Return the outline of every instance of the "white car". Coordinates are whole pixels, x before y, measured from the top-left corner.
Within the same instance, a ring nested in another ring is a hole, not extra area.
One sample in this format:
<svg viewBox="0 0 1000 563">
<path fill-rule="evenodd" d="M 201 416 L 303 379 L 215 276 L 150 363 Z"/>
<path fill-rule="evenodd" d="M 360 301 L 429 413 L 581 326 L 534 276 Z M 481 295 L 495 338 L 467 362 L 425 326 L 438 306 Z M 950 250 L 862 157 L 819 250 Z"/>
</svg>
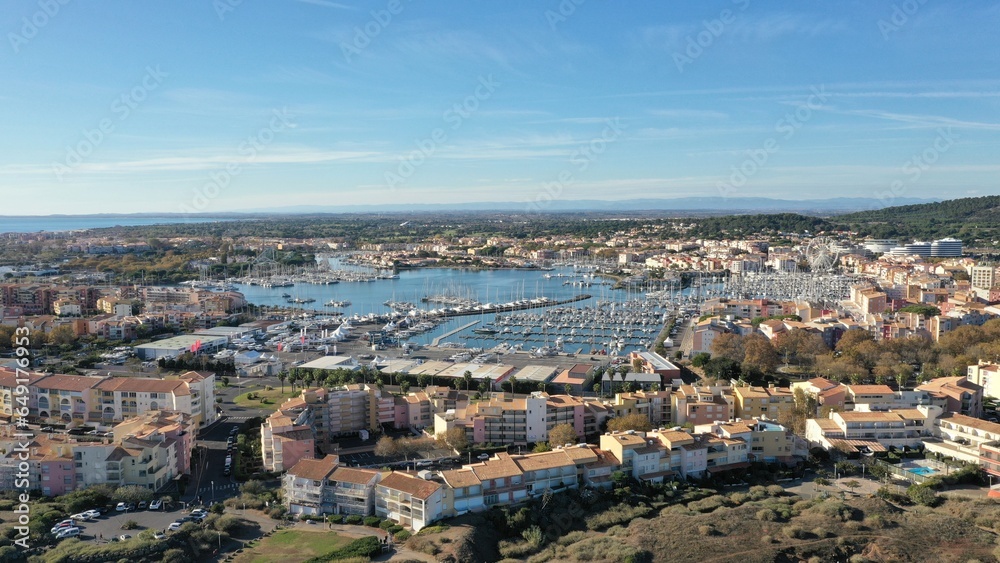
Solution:
<svg viewBox="0 0 1000 563">
<path fill-rule="evenodd" d="M 56 539 L 62 539 L 79 536 L 81 533 L 81 529 L 78 527 L 67 527 L 62 529 L 55 534 Z"/>
<path fill-rule="evenodd" d="M 80 513 L 72 515 L 71 516 L 70 518 L 75 521 L 82 521 L 89 520 L 91 517 L 88 512 L 83 512 L 85 513 Z"/>
<path fill-rule="evenodd" d="M 175 531 L 179 529 L 183 524 L 184 523 L 180 522 L 175 521 L 168 526 L 167 530 L 170 531 Z"/>
<path fill-rule="evenodd" d="M 119 502 L 116 506 L 116 511 L 125 511 L 127 506 L 125 502 Z"/>
<path fill-rule="evenodd" d="M 158 499 L 151 501 L 149 505 L 149 510 L 157 510 L 161 509 L 162 505 L 162 500 Z"/>
<path fill-rule="evenodd" d="M 89 519 L 95 519 L 99 517 L 100 517 L 101 513 L 97 510 L 89 510 L 82 513 L 84 515 Z"/>
<path fill-rule="evenodd" d="M 152 539 L 161 540 L 166 538 L 166 535 L 161 532 L 155 532 Z"/>
<path fill-rule="evenodd" d="M 125 541 L 131 539 L 132 537 L 131 535 L 127 534 L 123 534 L 119 536 L 119 540 L 121 541 Z"/>
<path fill-rule="evenodd" d="M 208 512 L 203 509 L 198 508 L 200 509 L 195 509 L 191 510 L 190 515 L 196 517 L 204 517 L 208 515 Z"/>
</svg>

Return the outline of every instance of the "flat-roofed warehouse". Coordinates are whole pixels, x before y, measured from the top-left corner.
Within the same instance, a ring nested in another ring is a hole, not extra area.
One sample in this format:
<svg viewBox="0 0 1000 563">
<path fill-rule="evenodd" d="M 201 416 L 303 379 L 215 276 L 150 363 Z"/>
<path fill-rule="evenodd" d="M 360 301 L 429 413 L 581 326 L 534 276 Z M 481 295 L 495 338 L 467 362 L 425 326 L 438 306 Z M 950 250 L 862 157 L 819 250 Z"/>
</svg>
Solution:
<svg viewBox="0 0 1000 563">
<path fill-rule="evenodd" d="M 560 369 L 556 366 L 550 366 L 533 364 L 531 365 L 526 365 L 512 375 L 519 381 L 524 381 L 547 382 L 559 373 Z"/>
<path fill-rule="evenodd" d="M 165 357 L 176 357 L 188 352 L 213 353 L 227 346 L 228 340 L 225 336 L 201 335 L 193 334 L 191 335 L 182 335 L 160 340 L 145 344 L 135 346 L 134 349 L 137 356 L 144 360 L 155 360 Z"/>
</svg>

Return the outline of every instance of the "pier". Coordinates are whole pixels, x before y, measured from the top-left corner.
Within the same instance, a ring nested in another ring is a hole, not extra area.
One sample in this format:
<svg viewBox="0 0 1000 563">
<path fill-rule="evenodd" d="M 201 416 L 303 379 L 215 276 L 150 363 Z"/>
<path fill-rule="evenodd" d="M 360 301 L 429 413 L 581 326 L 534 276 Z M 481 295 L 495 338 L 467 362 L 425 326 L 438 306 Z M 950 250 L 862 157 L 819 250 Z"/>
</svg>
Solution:
<svg viewBox="0 0 1000 563">
<path fill-rule="evenodd" d="M 485 308 L 470 308 L 466 310 L 450 310 L 429 315 L 436 318 L 445 318 L 463 316 L 477 315 L 507 312 L 538 308 L 543 308 L 567 304 L 582 301 L 592 298 L 592 295 L 586 294 L 580 294 L 567 299 L 559 300 L 532 300 L 531 302 L 518 304 L 513 303 L 503 304 Z"/>
<path fill-rule="evenodd" d="M 438 336 L 434 338 L 431 345 L 437 347 L 440 341 L 455 334 L 471 327 L 479 323 L 481 321 L 477 320 Z"/>
</svg>

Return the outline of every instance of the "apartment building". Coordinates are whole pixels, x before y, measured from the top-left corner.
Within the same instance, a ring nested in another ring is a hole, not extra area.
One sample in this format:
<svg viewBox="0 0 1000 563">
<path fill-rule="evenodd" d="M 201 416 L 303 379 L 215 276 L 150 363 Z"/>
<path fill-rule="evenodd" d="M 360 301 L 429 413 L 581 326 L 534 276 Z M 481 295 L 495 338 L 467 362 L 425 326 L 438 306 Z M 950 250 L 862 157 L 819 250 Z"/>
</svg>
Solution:
<svg viewBox="0 0 1000 563">
<path fill-rule="evenodd" d="M 734 400 L 731 392 L 731 388 L 718 386 L 712 387 L 696 387 L 692 385 L 682 385 L 671 394 L 671 412 L 674 424 L 681 425 L 688 423 L 695 425 L 705 424 L 717 421 L 729 421 L 732 417 Z"/>
<path fill-rule="evenodd" d="M 175 456 L 168 461 L 172 475 L 189 474 L 191 469 L 191 455 L 195 445 L 198 427 L 193 416 L 177 411 L 156 410 L 147 412 L 125 420 L 113 427 L 114 442 L 123 443 L 128 437 L 135 437 L 150 442 L 175 443 L 174 451 Z"/>
<path fill-rule="evenodd" d="M 735 417 L 742 419 L 769 418 L 775 421 L 791 412 L 795 409 L 794 395 L 790 389 L 772 386 L 767 387 L 737 386 L 732 389 L 735 411 Z"/>
<path fill-rule="evenodd" d="M 672 424 L 671 407 L 671 391 L 661 391 L 653 392 L 640 391 L 629 393 L 620 393 L 616 394 L 613 402 L 609 405 L 613 412 L 615 417 L 620 417 L 632 414 L 640 414 L 647 417 L 653 427 L 658 427 Z"/>
<path fill-rule="evenodd" d="M 315 435 L 312 426 L 312 411 L 301 397 L 287 401 L 278 410 L 266 419 L 261 426 L 262 459 L 265 471 L 281 472 L 296 465 L 301 459 L 314 459 L 316 450 Z"/>
<path fill-rule="evenodd" d="M 157 410 L 174 410 L 190 415 L 200 427 L 215 421 L 217 416 L 215 406 L 214 375 L 209 373 L 189 372 L 180 376 L 158 379 L 154 378 L 27 374 L 29 417 L 46 422 L 52 421 L 72 426 L 95 423 L 109 426 L 130 417 Z M 12 413 L 14 391 L 17 387 L 17 374 L 12 370 L 0 369 L 0 409 L 8 419 Z"/>
<path fill-rule="evenodd" d="M 375 500 L 375 487 L 381 477 L 381 473 L 373 470 L 342 467 L 337 467 L 328 478 L 329 485 L 332 489 L 333 494 L 334 512 L 339 514 L 368 516 L 374 514 Z"/>
<path fill-rule="evenodd" d="M 43 434 L 35 437 L 25 447 L 28 457 L 28 481 L 30 490 L 40 490 L 45 496 L 57 496 L 71 492 L 76 489 L 76 472 L 72 456 L 63 454 L 59 446 L 72 440 L 68 436 Z M 18 489 L 17 481 L 24 478 L 21 463 L 25 461 L 21 459 L 23 442 L 23 438 L 13 436 L 17 431 L 13 426 L 0 426 L 0 483 L 0 490 L 11 491 Z"/>
<path fill-rule="evenodd" d="M 967 381 L 983 388 L 983 393 L 984 397 L 995 398 L 1000 398 L 1000 365 L 979 361 L 976 365 L 968 366 L 967 371 Z M 1 394 L 3 389 L 0 389 Z M 1 402 L 3 397 L 0 397 Z"/>
<path fill-rule="evenodd" d="M 933 424 L 943 411 L 938 405 L 928 405 L 910 409 L 903 409 L 887 412 L 867 412 L 863 411 L 843 412 L 832 412 L 827 419 L 807 419 L 806 424 L 806 439 L 812 444 L 828 449 L 838 449 L 845 452 L 856 452 L 863 448 L 867 448 L 872 451 L 885 451 L 889 447 L 916 447 L 932 434 Z"/>
<path fill-rule="evenodd" d="M 282 478 L 283 502 L 291 514 L 317 515 L 335 513 L 334 494 L 329 482 L 331 476 L 338 467 L 339 463 L 339 457 L 335 455 L 328 455 L 319 459 L 301 459 L 292 466 Z"/>
<path fill-rule="evenodd" d="M 941 404 L 945 412 L 953 412 L 976 418 L 981 417 L 983 412 L 983 388 L 975 383 L 970 382 L 966 376 L 936 378 L 917 387 L 915 391 L 922 391 L 928 393 L 935 404 Z"/>
<path fill-rule="evenodd" d="M 190 414 L 199 427 L 210 424 L 216 420 L 217 416 L 215 401 L 215 375 L 210 373 L 188 372 L 180 376 L 161 379 L 122 377 L 104 378 L 94 388 L 97 400 L 95 406 L 100 414 L 100 420 L 106 423 L 115 422 L 150 411 L 163 409 L 179 411 Z"/>
<path fill-rule="evenodd" d="M 442 517 L 443 511 L 443 486 L 439 483 L 400 472 L 393 472 L 378 483 L 376 487 L 375 514 L 380 517 L 391 519 L 408 528 L 418 531 Z"/>
</svg>

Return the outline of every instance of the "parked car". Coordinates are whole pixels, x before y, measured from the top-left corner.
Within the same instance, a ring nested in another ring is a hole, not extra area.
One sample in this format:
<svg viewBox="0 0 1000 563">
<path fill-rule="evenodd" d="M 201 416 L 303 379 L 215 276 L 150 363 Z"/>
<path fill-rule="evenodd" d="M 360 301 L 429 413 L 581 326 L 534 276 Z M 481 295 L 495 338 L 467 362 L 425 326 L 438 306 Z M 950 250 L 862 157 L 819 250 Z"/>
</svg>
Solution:
<svg viewBox="0 0 1000 563">
<path fill-rule="evenodd" d="M 86 519 L 94 519 L 98 518 L 102 513 L 98 510 L 94 509 L 83 512 L 82 514 L 86 516 Z"/>
<path fill-rule="evenodd" d="M 489 454 L 484 453 L 477 456 L 478 461 L 479 460 L 484 461 L 491 459 L 490 458 Z"/>
<path fill-rule="evenodd" d="M 175 521 L 170 524 L 167 528 L 168 531 L 175 531 L 179 529 L 183 524 L 183 522 L 177 521 Z"/>
<path fill-rule="evenodd" d="M 127 508 L 127 504 L 124 502 L 120 502 L 116 505 L 115 510 L 121 512 L 121 511 L 125 511 Z"/>
<path fill-rule="evenodd" d="M 223 475 L 225 476 L 229 476 L 231 475 L 231 471 L 230 467 L 227 466 L 224 470 Z"/>
<path fill-rule="evenodd" d="M 148 506 L 148 502 L 144 500 L 138 503 L 138 510 L 145 510 Z"/>
<path fill-rule="evenodd" d="M 162 507 L 162 500 L 160 499 L 156 499 L 152 501 L 151 501 L 149 505 L 149 510 L 160 510 Z"/>
<path fill-rule="evenodd" d="M 56 539 L 62 539 L 79 536 L 81 533 L 81 529 L 78 527 L 69 527 L 65 528 L 56 533 Z"/>
<path fill-rule="evenodd" d="M 44 426 L 46 427 L 41 427 L 40 430 L 42 432 L 50 433 L 54 432 L 54 428 L 50 426 Z"/>
<path fill-rule="evenodd" d="M 121 541 L 125 541 L 130 539 L 133 537 L 129 534 L 123 534 L 119 536 L 119 540 Z"/>
<path fill-rule="evenodd" d="M 88 513 L 80 513 L 76 514 L 70 516 L 71 519 L 75 521 L 83 521 L 88 520 L 91 518 Z"/>
<path fill-rule="evenodd" d="M 136 510 L 136 504 L 132 502 L 128 502 L 126 506 L 126 510 L 132 511 Z"/>
<path fill-rule="evenodd" d="M 72 519 L 68 519 L 60 522 L 55 525 L 50 531 L 51 533 L 55 534 L 62 530 L 73 527 L 75 527 L 75 523 Z"/>
<path fill-rule="evenodd" d="M 195 516 L 200 515 L 207 516 L 208 512 L 206 510 L 199 508 L 197 508 L 190 511 L 190 515 Z"/>
<path fill-rule="evenodd" d="M 161 540 L 166 538 L 166 535 L 161 532 L 155 532 L 152 539 Z"/>
</svg>

